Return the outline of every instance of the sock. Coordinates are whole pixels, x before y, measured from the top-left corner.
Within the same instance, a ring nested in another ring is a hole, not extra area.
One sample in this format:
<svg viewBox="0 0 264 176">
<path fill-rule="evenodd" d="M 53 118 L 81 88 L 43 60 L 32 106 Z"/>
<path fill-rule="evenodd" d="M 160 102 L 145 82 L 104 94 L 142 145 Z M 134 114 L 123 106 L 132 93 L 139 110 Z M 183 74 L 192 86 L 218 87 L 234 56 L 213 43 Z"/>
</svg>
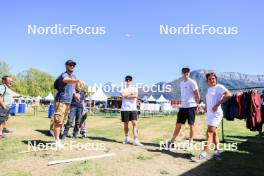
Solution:
<svg viewBox="0 0 264 176">
<path fill-rule="evenodd" d="M 201 151 L 201 155 L 204 157 L 205 157 L 207 156 L 207 152 L 203 151 L 202 153 Z"/>
</svg>

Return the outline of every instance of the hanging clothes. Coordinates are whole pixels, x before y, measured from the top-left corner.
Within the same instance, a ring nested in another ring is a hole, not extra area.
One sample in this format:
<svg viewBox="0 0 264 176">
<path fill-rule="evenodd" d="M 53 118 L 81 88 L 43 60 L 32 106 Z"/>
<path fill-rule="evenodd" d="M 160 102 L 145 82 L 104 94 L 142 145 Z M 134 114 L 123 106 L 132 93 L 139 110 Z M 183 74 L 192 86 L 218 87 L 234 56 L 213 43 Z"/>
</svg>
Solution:
<svg viewBox="0 0 264 176">
<path fill-rule="evenodd" d="M 261 108 L 261 101 L 260 96 L 257 90 L 253 90 L 252 92 L 251 90 L 251 94 L 250 98 L 251 102 L 250 110 L 250 116 L 247 118 L 249 118 L 247 122 L 250 123 L 247 125 L 251 128 L 248 128 L 252 131 L 262 131 L 262 125 Z"/>
<path fill-rule="evenodd" d="M 234 120 L 236 117 L 238 113 L 237 95 L 235 93 L 229 100 L 224 103 L 223 107 L 224 113 L 224 117 L 227 119 L 225 120 L 233 121 L 234 121 Z"/>
<path fill-rule="evenodd" d="M 243 102 L 244 95 L 243 92 L 239 92 L 241 93 L 238 93 L 236 98 L 237 108 L 237 118 L 240 119 L 246 119 L 244 115 L 243 117 L 244 104 L 244 100 Z"/>
<path fill-rule="evenodd" d="M 261 96 L 261 113 L 262 119 L 262 123 L 264 123 L 264 90 Z"/>
</svg>

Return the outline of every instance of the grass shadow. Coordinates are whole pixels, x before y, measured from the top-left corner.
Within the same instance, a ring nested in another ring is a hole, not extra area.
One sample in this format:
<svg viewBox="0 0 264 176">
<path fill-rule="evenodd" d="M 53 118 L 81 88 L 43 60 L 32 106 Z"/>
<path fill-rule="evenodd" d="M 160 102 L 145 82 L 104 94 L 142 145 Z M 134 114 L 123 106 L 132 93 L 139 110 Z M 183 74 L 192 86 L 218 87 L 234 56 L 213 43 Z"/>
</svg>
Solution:
<svg viewBox="0 0 264 176">
<path fill-rule="evenodd" d="M 92 140 L 97 140 L 107 142 L 121 143 L 123 142 L 121 142 L 116 140 L 103 137 L 87 137 Z"/>
<path fill-rule="evenodd" d="M 47 136 L 51 137 L 53 135 L 50 134 L 50 130 L 34 130 L 36 131 Z"/>
</svg>

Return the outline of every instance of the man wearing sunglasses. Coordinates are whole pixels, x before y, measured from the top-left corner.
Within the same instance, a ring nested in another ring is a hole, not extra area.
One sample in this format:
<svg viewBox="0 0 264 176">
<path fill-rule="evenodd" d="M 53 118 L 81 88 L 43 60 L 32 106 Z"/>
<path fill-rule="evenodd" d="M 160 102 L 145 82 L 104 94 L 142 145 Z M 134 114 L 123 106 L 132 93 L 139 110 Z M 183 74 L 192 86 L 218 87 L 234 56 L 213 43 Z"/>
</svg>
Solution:
<svg viewBox="0 0 264 176">
<path fill-rule="evenodd" d="M 13 80 L 11 76 L 3 76 L 2 79 L 2 83 L 0 86 L 0 139 L 7 137 L 2 133 L 5 132 L 4 129 L 8 131 L 10 131 L 5 128 L 6 126 L 6 124 L 9 117 L 9 111 L 11 107 L 12 101 L 13 103 L 12 97 L 12 93 L 10 89 L 11 86 L 13 82 Z"/>
<path fill-rule="evenodd" d="M 81 80 L 77 80 L 75 75 L 73 74 L 75 66 L 76 66 L 76 62 L 72 60 L 68 60 L 65 64 L 66 68 L 66 72 L 62 73 L 56 80 L 54 84 L 54 88 L 57 89 L 57 93 L 55 97 L 54 108 L 55 106 L 53 129 L 55 141 L 55 146 L 59 149 L 63 148 L 64 147 L 59 139 L 60 133 L 64 124 L 65 118 L 67 117 L 70 107 L 71 102 L 74 95 L 75 89 L 75 85 L 78 83 L 84 84 L 85 83 Z"/>
<path fill-rule="evenodd" d="M 139 142 L 138 137 L 137 118 L 137 98 L 138 92 L 136 88 L 132 86 L 132 76 L 129 76 L 129 75 L 125 77 L 125 87 L 121 92 L 120 94 L 122 98 L 121 116 L 121 120 L 124 124 L 124 128 L 125 138 L 123 142 L 123 144 L 129 144 L 129 140 L 128 135 L 129 130 L 128 125 L 130 120 L 132 124 L 134 141 L 133 144 L 137 146 L 144 146 Z"/>
</svg>

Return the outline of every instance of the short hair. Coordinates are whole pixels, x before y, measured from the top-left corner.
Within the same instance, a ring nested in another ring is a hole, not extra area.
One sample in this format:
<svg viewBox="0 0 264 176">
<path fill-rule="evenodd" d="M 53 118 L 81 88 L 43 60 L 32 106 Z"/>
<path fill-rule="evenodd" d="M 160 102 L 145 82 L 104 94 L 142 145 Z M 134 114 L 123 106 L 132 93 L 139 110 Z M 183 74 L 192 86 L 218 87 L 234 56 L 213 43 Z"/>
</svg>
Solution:
<svg viewBox="0 0 264 176">
<path fill-rule="evenodd" d="M 216 78 L 216 82 L 218 82 L 218 79 L 216 73 L 212 72 L 206 74 L 206 79 L 208 83 L 209 77 L 214 76 Z"/>
<path fill-rule="evenodd" d="M 128 74 L 125 78 L 125 81 L 130 80 L 128 81 L 132 81 L 133 77 L 129 75 Z"/>
<path fill-rule="evenodd" d="M 189 73 L 190 72 L 190 68 L 186 67 L 182 68 L 182 73 L 187 72 Z"/>
<path fill-rule="evenodd" d="M 6 81 L 8 77 L 9 78 L 12 77 L 8 75 L 4 75 L 2 78 L 2 81 Z"/>
</svg>

